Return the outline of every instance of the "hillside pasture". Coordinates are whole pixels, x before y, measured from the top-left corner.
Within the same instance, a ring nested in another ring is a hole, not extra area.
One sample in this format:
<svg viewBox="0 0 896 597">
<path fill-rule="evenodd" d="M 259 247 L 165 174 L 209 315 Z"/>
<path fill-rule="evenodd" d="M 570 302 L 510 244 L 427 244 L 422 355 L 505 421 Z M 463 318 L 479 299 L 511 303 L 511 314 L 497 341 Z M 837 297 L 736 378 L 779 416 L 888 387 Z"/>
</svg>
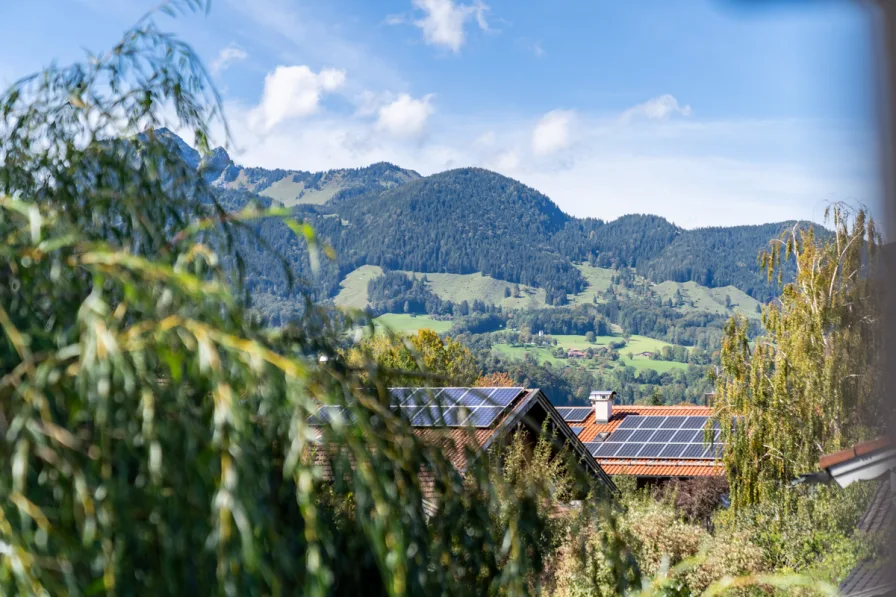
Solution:
<svg viewBox="0 0 896 597">
<path fill-rule="evenodd" d="M 374 319 L 374 326 L 378 328 L 385 328 L 397 333 L 413 333 L 421 329 L 431 329 L 440 334 L 447 332 L 452 327 L 452 322 L 436 320 L 424 315 L 396 314 L 389 313 L 380 316 Z"/>
</svg>

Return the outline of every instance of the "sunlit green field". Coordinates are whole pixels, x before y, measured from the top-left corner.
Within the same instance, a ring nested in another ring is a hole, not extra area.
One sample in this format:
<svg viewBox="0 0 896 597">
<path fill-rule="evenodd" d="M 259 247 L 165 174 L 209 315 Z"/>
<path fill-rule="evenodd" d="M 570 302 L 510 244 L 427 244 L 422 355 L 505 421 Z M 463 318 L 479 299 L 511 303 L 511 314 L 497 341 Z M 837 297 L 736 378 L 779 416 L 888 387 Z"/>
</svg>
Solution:
<svg viewBox="0 0 896 597">
<path fill-rule="evenodd" d="M 645 356 L 637 356 L 641 352 L 656 352 L 672 344 L 656 339 L 636 335 L 630 337 L 625 347 L 619 349 L 620 357 L 618 363 L 622 363 L 640 370 L 652 369 L 660 373 L 678 369 L 686 369 L 688 364 L 669 361 L 657 361 Z M 495 344 L 493 349 L 503 355 L 515 359 L 523 359 L 528 352 L 539 362 L 549 362 L 553 365 L 568 366 L 582 365 L 590 368 L 593 362 L 576 359 L 563 359 L 553 356 L 554 347 L 513 346 L 508 344 Z M 584 336 L 576 335 L 552 335 L 564 349 L 576 349 L 585 350 L 589 347 L 606 346 L 611 342 L 624 340 L 619 336 L 597 336 L 593 344 L 588 342 Z M 634 356 L 631 360 L 626 356 L 630 353 Z"/>
<path fill-rule="evenodd" d="M 420 329 L 431 329 L 440 334 L 448 331 L 452 327 L 452 322 L 448 321 L 439 321 L 423 315 L 397 314 L 384 314 L 374 319 L 374 325 L 378 327 L 383 327 L 389 329 L 394 332 L 401 333 L 415 332 Z"/>
</svg>

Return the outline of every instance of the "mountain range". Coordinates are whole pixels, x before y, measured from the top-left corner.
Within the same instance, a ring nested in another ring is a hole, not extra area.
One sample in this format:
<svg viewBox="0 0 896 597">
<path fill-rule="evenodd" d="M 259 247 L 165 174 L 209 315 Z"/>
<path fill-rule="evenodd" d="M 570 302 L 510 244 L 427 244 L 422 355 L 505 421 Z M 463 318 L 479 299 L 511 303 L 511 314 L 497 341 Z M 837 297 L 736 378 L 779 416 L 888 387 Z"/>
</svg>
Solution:
<svg viewBox="0 0 896 597">
<path fill-rule="evenodd" d="M 251 200 L 263 205 L 281 205 L 293 208 L 295 215 L 311 223 L 320 237 L 335 249 L 336 262 L 326 262 L 314 273 L 304 242 L 294 237 L 283 223 L 272 219 L 257 225 L 260 238 L 283 255 L 295 276 L 306 281 L 316 300 L 329 301 L 340 291 L 340 283 L 361 266 L 377 266 L 386 270 L 456 274 L 476 274 L 544 290 L 545 305 L 560 306 L 589 287 L 580 265 L 630 271 L 651 282 L 693 282 L 709 288 L 733 286 L 762 303 L 777 295 L 778 285 L 769 282 L 758 267 L 757 256 L 776 237 L 798 222 L 788 221 L 762 225 L 684 229 L 657 215 L 631 214 L 608 222 L 597 218 L 577 218 L 562 211 L 550 198 L 534 189 L 500 174 L 479 168 L 462 168 L 426 176 L 385 162 L 362 168 L 313 172 L 240 166 L 220 147 L 203 157 L 171 131 L 158 131 L 176 146 L 186 161 L 201 170 L 203 176 L 218 192 L 224 205 L 236 209 Z M 275 300 L 282 306 L 292 296 L 280 267 L 255 243 L 248 243 L 249 289 L 263 300 Z"/>
</svg>

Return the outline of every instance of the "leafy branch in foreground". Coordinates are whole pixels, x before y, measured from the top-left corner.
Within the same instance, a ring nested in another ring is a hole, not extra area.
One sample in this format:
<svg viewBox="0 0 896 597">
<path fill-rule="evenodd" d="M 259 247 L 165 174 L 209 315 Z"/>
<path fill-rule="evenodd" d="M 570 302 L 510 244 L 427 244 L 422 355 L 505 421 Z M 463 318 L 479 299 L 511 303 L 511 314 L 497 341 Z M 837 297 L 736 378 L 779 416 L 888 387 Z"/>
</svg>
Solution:
<svg viewBox="0 0 896 597">
<path fill-rule="evenodd" d="M 464 480 L 439 448 L 419 441 L 406 422 L 390 410 L 383 391 L 392 379 L 375 367 L 362 367 L 364 376 L 334 360 L 322 365 L 319 354 L 337 355 L 350 322 L 309 309 L 305 320 L 273 333 L 251 318 L 238 292 L 239 272 L 221 264 L 237 262 L 230 240 L 248 231 L 240 221 L 272 213 L 226 214 L 198 172 L 155 129 L 164 124 L 161 114 L 176 114 L 174 127 L 192 130 L 201 148 L 207 147 L 211 123 L 221 116 L 217 94 L 189 46 L 158 30 L 150 14 L 109 53 L 67 68 L 54 67 L 18 83 L 0 97 L 3 136 L 0 142 L 0 452 L 0 588 L 4 594 L 357 594 L 524 594 L 537 587 L 539 559 L 533 551 L 547 521 L 534 507 L 535 489 L 518 504 L 528 514 L 507 527 L 494 524 L 503 508 L 486 463 L 472 460 Z M 312 430 L 306 420 L 322 404 L 344 405 L 348 417 Z M 312 229 L 277 213 L 312 246 L 316 241 Z M 422 498 L 432 491 L 438 499 L 435 516 L 427 516 Z M 167 4 L 189 10 L 206 7 L 201 1 Z"/>
</svg>

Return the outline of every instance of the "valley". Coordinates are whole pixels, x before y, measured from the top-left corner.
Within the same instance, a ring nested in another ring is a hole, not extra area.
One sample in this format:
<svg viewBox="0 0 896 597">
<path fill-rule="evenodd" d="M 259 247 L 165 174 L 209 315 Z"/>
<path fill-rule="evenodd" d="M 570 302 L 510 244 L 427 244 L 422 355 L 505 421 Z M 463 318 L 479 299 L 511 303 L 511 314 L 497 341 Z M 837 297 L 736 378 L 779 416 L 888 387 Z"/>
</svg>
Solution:
<svg viewBox="0 0 896 597">
<path fill-rule="evenodd" d="M 779 289 L 758 268 L 757 255 L 793 222 L 686 230 L 654 215 L 632 214 L 610 221 L 569 216 L 545 195 L 514 180 L 480 168 L 464 168 L 425 176 L 389 163 L 318 173 L 239 166 L 220 147 L 204 159 L 170 132 L 166 133 L 188 163 L 196 164 L 227 210 L 235 211 L 249 205 L 289 207 L 295 218 L 312 226 L 320 242 L 331 247 L 334 259 L 313 258 L 303 238 L 297 238 L 281 220 L 271 218 L 254 224 L 235 240 L 246 267 L 245 284 L 257 313 L 276 328 L 302 315 L 304 296 L 331 308 L 361 312 L 379 327 L 406 334 L 425 328 L 459 339 L 473 352 L 483 373 L 514 369 L 521 383 L 549 388 L 561 403 L 584 400 L 586 386 L 615 387 L 623 403 L 635 403 L 661 392 L 666 403 L 699 401 L 711 387 L 705 372 L 717 361 L 722 331 L 729 317 L 742 317 L 748 322 L 751 336 L 759 333 L 762 305 L 776 298 Z M 785 282 L 794 274 L 788 265 L 783 271 Z"/>
</svg>

